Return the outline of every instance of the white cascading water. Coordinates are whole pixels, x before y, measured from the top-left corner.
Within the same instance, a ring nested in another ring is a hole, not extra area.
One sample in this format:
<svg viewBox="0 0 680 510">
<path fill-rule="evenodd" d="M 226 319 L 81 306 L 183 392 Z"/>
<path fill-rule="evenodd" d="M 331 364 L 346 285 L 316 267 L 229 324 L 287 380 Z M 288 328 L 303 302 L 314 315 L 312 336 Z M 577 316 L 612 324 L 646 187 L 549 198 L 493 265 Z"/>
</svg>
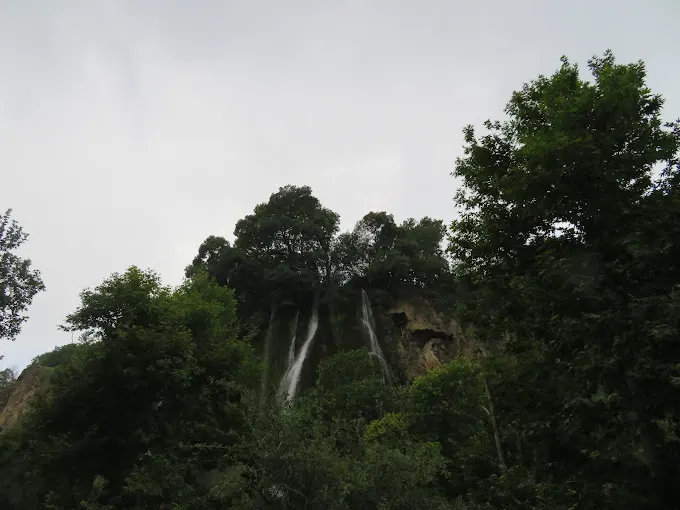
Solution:
<svg viewBox="0 0 680 510">
<path fill-rule="evenodd" d="M 281 382 L 278 393 L 280 399 L 285 403 L 292 401 L 297 392 L 301 377 L 303 365 L 316 334 L 319 322 L 318 313 L 318 303 L 315 302 L 309 322 L 307 336 L 304 343 L 289 369 L 286 370 Z"/>
<path fill-rule="evenodd" d="M 292 325 L 291 329 L 292 329 L 291 333 L 292 339 L 289 348 L 287 362 L 286 367 L 286 371 L 290 370 L 293 365 L 295 361 L 296 343 L 296 339 L 297 331 L 299 316 L 299 311 L 296 312 Z"/>
<path fill-rule="evenodd" d="M 391 374 L 388 365 L 378 341 L 375 331 L 376 330 L 374 318 L 370 301 L 366 292 L 362 289 L 361 293 L 362 301 L 362 322 L 369 338 L 369 354 L 377 358 L 380 365 L 384 380 L 387 382 L 391 382 Z"/>
</svg>

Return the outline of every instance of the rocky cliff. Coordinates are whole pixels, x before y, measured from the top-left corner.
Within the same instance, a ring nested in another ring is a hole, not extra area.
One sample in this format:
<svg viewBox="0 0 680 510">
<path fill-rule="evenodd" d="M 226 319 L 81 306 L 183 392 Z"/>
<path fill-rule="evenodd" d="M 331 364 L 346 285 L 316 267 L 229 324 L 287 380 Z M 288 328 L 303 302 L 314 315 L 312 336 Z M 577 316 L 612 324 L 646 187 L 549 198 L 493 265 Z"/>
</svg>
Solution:
<svg viewBox="0 0 680 510">
<path fill-rule="evenodd" d="M 397 379 L 410 380 L 458 356 L 469 357 L 473 355 L 474 345 L 447 311 L 426 299 L 415 296 L 408 296 L 382 303 L 378 300 L 372 311 L 375 316 L 375 332 L 391 369 Z M 344 300 L 328 300 L 318 305 L 319 324 L 314 342 L 303 368 L 301 388 L 313 385 L 318 362 L 340 350 L 369 347 L 369 336 L 362 317 L 359 293 Z M 262 331 L 260 342 L 271 369 L 266 376 L 265 384 L 272 390 L 277 387 L 286 368 L 290 351 L 292 336 L 296 337 L 295 351 L 299 352 L 308 332 L 308 327 L 313 304 L 309 303 L 300 311 L 292 305 L 280 306 L 271 317 L 267 329 Z M 33 397 L 47 387 L 51 368 L 34 364 L 25 369 L 16 381 L 0 392 L 0 432 L 16 424 L 26 411 Z"/>
<path fill-rule="evenodd" d="M 308 335 L 311 316 L 317 313 L 318 325 L 313 343 L 304 364 L 300 388 L 313 386 L 317 367 L 320 361 L 340 350 L 363 348 L 371 349 L 371 334 L 377 340 L 394 377 L 403 382 L 413 379 L 457 356 L 472 357 L 474 346 L 453 318 L 450 312 L 433 301 L 414 293 L 397 298 L 380 291 L 364 293 L 360 288 L 340 295 L 324 296 L 319 303 L 307 302 L 296 305 L 278 306 L 270 316 L 268 325 L 263 325 L 259 338 L 255 340 L 270 368 L 266 375 L 265 387 L 273 392 L 284 375 L 292 353 L 299 355 L 303 344 Z M 366 305 L 370 307 L 371 327 L 368 326 Z"/>
<path fill-rule="evenodd" d="M 16 424 L 25 413 L 35 395 L 46 389 L 49 376 L 51 369 L 36 365 L 31 365 L 24 370 L 14 383 L 0 391 L 0 432 L 4 431 Z"/>
<path fill-rule="evenodd" d="M 472 341 L 464 333 L 462 329 L 452 317 L 443 310 L 439 309 L 430 301 L 423 299 L 400 299 L 395 304 L 384 311 L 384 317 L 390 320 L 393 332 L 389 340 L 395 347 L 398 355 L 396 360 L 407 379 L 411 379 L 441 365 L 456 356 L 471 357 L 474 349 Z"/>
</svg>

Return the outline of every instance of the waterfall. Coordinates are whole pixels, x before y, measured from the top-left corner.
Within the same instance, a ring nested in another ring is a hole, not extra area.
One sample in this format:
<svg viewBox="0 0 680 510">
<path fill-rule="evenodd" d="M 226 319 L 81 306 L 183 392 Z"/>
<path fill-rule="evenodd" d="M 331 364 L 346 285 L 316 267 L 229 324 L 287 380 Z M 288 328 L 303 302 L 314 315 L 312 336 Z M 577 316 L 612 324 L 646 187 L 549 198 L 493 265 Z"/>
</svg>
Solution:
<svg viewBox="0 0 680 510">
<path fill-rule="evenodd" d="M 315 301 L 309 321 L 307 335 L 302 347 L 291 365 L 286 371 L 283 377 L 280 385 L 278 394 L 280 399 L 284 402 L 289 402 L 295 397 L 299 384 L 301 378 L 303 365 L 315 336 L 318 326 L 319 321 L 318 312 L 318 302 Z M 294 353 L 294 348 L 289 349 L 289 360 L 291 349 Z"/>
<path fill-rule="evenodd" d="M 293 365 L 295 360 L 296 344 L 296 339 L 297 331 L 299 316 L 299 311 L 296 311 L 294 319 L 292 323 L 291 332 L 291 342 L 289 348 L 287 362 L 286 367 L 286 371 L 290 370 Z"/>
<path fill-rule="evenodd" d="M 375 322 L 370 301 L 366 292 L 363 288 L 361 292 L 362 304 L 362 318 L 361 320 L 369 339 L 369 354 L 378 359 L 385 382 L 391 382 L 391 374 L 386 360 L 377 338 Z"/>
</svg>

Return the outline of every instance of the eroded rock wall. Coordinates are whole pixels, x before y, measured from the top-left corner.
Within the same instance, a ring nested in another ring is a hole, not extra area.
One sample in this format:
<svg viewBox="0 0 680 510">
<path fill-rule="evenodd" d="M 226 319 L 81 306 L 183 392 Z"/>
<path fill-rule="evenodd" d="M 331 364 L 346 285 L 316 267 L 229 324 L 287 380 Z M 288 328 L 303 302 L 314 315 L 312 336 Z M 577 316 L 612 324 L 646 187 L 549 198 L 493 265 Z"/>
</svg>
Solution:
<svg viewBox="0 0 680 510">
<path fill-rule="evenodd" d="M 51 371 L 49 368 L 33 365 L 26 368 L 17 379 L 15 382 L 5 389 L 4 397 L 0 401 L 0 432 L 8 429 L 16 424 L 25 413 L 29 407 L 32 400 L 36 394 L 45 390 L 47 386 L 47 382 Z"/>
<path fill-rule="evenodd" d="M 474 356 L 475 347 L 474 343 L 464 332 L 457 322 L 445 310 L 439 309 L 428 300 L 415 297 L 411 299 L 400 299 L 383 313 L 385 318 L 391 321 L 393 331 L 391 341 L 395 344 L 398 355 L 397 362 L 407 379 L 412 379 L 442 365 L 448 361 L 458 356 L 470 358 Z"/>
</svg>

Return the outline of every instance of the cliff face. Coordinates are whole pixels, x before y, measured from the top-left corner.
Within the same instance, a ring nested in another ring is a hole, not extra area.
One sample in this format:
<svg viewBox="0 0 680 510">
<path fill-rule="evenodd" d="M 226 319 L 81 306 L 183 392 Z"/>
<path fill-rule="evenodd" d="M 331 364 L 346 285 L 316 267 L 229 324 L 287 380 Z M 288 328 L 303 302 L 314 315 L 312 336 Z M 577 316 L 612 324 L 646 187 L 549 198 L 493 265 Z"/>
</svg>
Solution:
<svg viewBox="0 0 680 510">
<path fill-rule="evenodd" d="M 474 346 L 447 310 L 414 293 L 396 299 L 376 290 L 374 303 L 363 290 L 359 289 L 342 295 L 326 296 L 319 304 L 305 303 L 299 309 L 293 306 L 278 307 L 265 332 L 261 334 L 262 349 L 269 369 L 266 374 L 265 387 L 274 390 L 282 379 L 292 350 L 298 356 L 308 335 L 308 327 L 315 305 L 318 316 L 318 326 L 315 337 L 304 363 L 301 380 L 300 389 L 313 386 L 318 364 L 324 359 L 338 351 L 359 348 L 370 348 L 372 335 L 378 340 L 393 376 L 402 381 L 410 380 L 440 366 L 457 356 L 468 357 L 473 356 Z M 295 346 L 291 344 L 295 335 Z"/>
<path fill-rule="evenodd" d="M 415 297 L 411 299 L 401 299 L 382 313 L 383 317 L 391 323 L 391 334 L 386 335 L 386 342 L 391 344 L 391 351 L 397 355 L 395 361 L 404 375 L 409 380 L 437 367 L 458 356 L 472 357 L 474 348 L 472 341 L 464 335 L 463 331 L 454 319 L 443 310 L 437 308 L 429 301 Z"/>
<path fill-rule="evenodd" d="M 24 370 L 14 383 L 5 388 L 0 395 L 0 432 L 8 429 L 17 423 L 27 410 L 33 397 L 46 389 L 50 372 L 49 368 L 33 365 Z"/>
<path fill-rule="evenodd" d="M 394 375 L 401 380 L 410 380 L 440 366 L 455 357 L 473 357 L 474 345 L 449 314 L 426 299 L 411 296 L 390 301 L 389 305 L 377 304 L 371 307 L 375 318 L 374 331 Z M 319 362 L 340 350 L 369 347 L 370 340 L 363 314 L 361 294 L 341 301 L 327 301 L 320 304 L 305 303 L 301 311 L 290 305 L 279 307 L 269 320 L 268 328 L 262 332 L 260 341 L 270 369 L 265 375 L 264 387 L 276 390 L 287 367 L 293 334 L 295 338 L 294 352 L 298 355 L 308 335 L 314 305 L 318 316 L 318 327 L 302 371 L 300 389 L 307 388 L 313 385 Z M 14 383 L 0 392 L 0 432 L 14 425 L 25 413 L 33 397 L 46 389 L 52 368 L 34 365 L 27 368 Z"/>
</svg>

